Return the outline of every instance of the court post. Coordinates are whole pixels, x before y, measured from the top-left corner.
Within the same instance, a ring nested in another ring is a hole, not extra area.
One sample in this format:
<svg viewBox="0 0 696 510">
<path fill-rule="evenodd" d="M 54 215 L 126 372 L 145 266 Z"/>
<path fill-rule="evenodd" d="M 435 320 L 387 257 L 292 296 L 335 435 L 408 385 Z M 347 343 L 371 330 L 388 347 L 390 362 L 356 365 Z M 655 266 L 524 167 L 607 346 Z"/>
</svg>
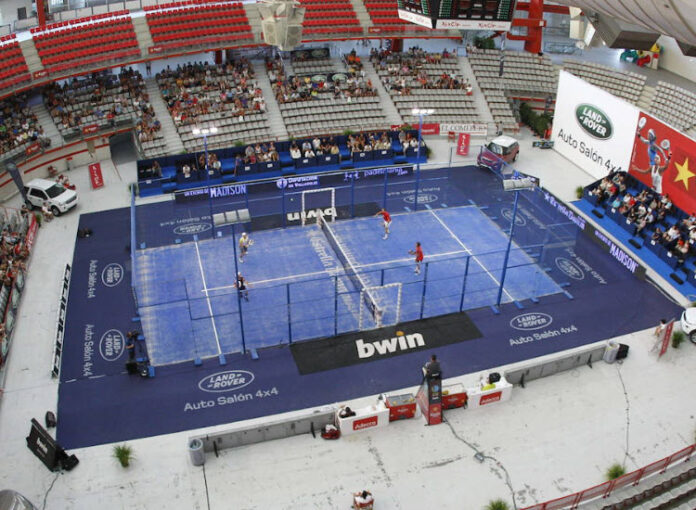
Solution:
<svg viewBox="0 0 696 510">
<path fill-rule="evenodd" d="M 461 312 L 463 309 L 465 294 L 466 284 L 468 276 L 469 269 L 469 265 L 471 257 L 470 255 L 467 255 L 464 275 L 461 294 L 459 311 Z"/>
<path fill-rule="evenodd" d="M 386 211 L 387 205 L 387 198 L 388 178 L 388 173 L 387 169 L 384 169 L 384 183 L 383 198 L 383 202 L 382 206 Z"/>
<path fill-rule="evenodd" d="M 242 353 L 246 354 L 245 338 L 244 329 L 243 319 L 242 304 L 241 293 L 237 288 L 237 297 L 239 316 L 241 338 L 242 340 Z M 237 244 L 235 224 L 232 224 L 232 234 L 233 244 L 232 242 L 233 250 L 234 262 L 235 280 L 236 282 L 239 272 L 237 254 Z"/>
<path fill-rule="evenodd" d="M 351 177 L 351 190 L 350 211 L 350 217 L 353 218 L 355 217 L 354 212 L 354 203 L 355 179 Z"/>
<path fill-rule="evenodd" d="M 415 186 L 414 207 L 414 211 L 417 211 L 418 205 L 418 197 L 420 173 L 420 159 L 422 139 L 422 129 L 424 116 L 431 115 L 434 113 L 434 109 L 430 109 L 412 108 L 412 116 L 418 116 L 419 118 L 418 138 L 416 156 L 416 175 Z"/>
<path fill-rule="evenodd" d="M 429 262 L 425 262 L 425 266 L 423 284 L 423 288 L 422 292 L 420 312 L 420 319 L 423 319 L 426 294 L 427 278 L 428 274 Z"/>
<path fill-rule="evenodd" d="M 338 276 L 334 276 L 334 336 L 338 336 Z"/>
<path fill-rule="evenodd" d="M 497 296 L 496 305 L 498 307 L 500 306 L 504 285 L 511 246 L 515 227 L 516 217 L 518 205 L 519 191 L 515 191 L 514 196 L 514 201 L 512 217 L 507 246 L 503 263 L 503 266 L 501 278 Z"/>
<path fill-rule="evenodd" d="M 288 329 L 288 333 L 289 343 L 292 343 L 292 331 L 291 308 L 290 284 L 290 283 L 286 283 L 286 291 L 287 311 Z"/>
</svg>

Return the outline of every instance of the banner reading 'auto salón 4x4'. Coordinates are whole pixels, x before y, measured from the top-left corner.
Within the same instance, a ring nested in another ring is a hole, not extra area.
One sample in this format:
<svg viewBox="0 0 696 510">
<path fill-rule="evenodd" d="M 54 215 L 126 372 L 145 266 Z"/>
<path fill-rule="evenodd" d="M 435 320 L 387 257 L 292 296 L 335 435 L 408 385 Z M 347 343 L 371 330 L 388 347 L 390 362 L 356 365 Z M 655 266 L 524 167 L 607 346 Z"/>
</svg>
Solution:
<svg viewBox="0 0 696 510">
<path fill-rule="evenodd" d="M 630 166 L 630 174 L 663 195 L 668 195 L 675 205 L 684 211 L 690 214 L 696 213 L 696 141 L 647 114 L 641 113 L 634 135 L 634 143 Z"/>
<path fill-rule="evenodd" d="M 627 171 L 630 159 L 639 112 L 636 107 L 597 87 L 569 73 L 561 71 L 555 111 L 552 138 L 555 150 L 596 178 L 601 178 L 611 171 Z"/>
</svg>

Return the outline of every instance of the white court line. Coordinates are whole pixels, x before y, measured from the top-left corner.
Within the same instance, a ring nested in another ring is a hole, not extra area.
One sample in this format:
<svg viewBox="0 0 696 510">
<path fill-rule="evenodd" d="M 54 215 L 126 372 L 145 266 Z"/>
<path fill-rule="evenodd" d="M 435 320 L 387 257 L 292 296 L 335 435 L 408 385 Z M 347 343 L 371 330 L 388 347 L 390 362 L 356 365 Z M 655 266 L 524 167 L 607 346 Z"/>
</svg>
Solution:
<svg viewBox="0 0 696 510">
<path fill-rule="evenodd" d="M 286 276 L 249 282 L 248 286 L 263 284 L 281 282 L 287 280 L 293 280 L 316 276 L 330 275 L 332 271 L 323 270 L 320 271 Z M 361 265 L 354 265 L 354 269 L 364 269 L 368 270 L 381 266 L 404 262 L 412 262 L 413 257 L 408 257 Z M 462 254 L 469 254 L 471 253 L 463 250 L 456 250 L 458 251 L 445 252 L 427 256 L 430 259 L 437 257 L 443 257 Z M 225 290 L 234 288 L 234 284 L 222 286 L 202 289 L 203 292 L 210 291 Z M 341 275 L 345 275 L 345 270 L 339 266 L 338 269 Z M 401 266 L 394 267 L 385 269 L 396 269 Z"/>
<path fill-rule="evenodd" d="M 209 295 L 205 278 L 197 239 L 194 242 L 197 254 L 198 263 L 203 283 L 204 288 L 202 290 L 206 296 L 207 305 L 209 310 L 211 321 L 216 342 L 218 349 L 218 354 L 221 354 L 221 348 L 219 338 L 213 313 Z"/>
<path fill-rule="evenodd" d="M 496 284 L 496 285 L 500 286 L 500 283 L 490 272 L 478 259 L 468 248 L 453 232 L 439 217 L 433 209 L 429 211 L 437 220 L 449 233 L 464 249 L 467 252 L 471 255 L 473 259 L 492 279 Z M 508 297 L 512 300 L 514 300 L 514 298 L 508 291 L 503 288 L 503 290 Z"/>
</svg>

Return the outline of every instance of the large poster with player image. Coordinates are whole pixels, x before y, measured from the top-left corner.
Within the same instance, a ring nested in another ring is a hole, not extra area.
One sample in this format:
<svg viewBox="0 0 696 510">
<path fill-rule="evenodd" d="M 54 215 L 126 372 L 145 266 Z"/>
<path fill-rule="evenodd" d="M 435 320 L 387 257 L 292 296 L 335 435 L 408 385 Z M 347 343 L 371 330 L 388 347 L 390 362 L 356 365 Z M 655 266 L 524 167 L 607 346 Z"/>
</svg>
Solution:
<svg viewBox="0 0 696 510">
<path fill-rule="evenodd" d="M 668 195 L 675 205 L 690 214 L 696 213 L 696 141 L 647 114 L 641 112 L 637 127 L 629 171 L 632 175 L 661 194 Z"/>
</svg>

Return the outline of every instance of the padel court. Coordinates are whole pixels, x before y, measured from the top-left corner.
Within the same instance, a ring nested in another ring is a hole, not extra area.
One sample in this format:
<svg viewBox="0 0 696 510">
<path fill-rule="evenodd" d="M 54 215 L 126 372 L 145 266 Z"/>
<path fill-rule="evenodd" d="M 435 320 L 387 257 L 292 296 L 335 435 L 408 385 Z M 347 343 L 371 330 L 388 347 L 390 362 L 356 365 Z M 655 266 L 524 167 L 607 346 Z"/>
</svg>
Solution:
<svg viewBox="0 0 696 510">
<path fill-rule="evenodd" d="M 411 172 L 319 177 L 309 187 L 323 191 L 289 190 L 289 179 L 242 189 L 227 201 L 166 202 L 136 206 L 137 225 L 133 226 L 134 211 L 127 208 L 81 216 L 80 227 L 90 227 L 95 235 L 77 241 L 72 270 L 59 394 L 58 440 L 69 449 L 243 420 L 418 385 L 419 368 L 432 352 L 438 352 L 446 378 L 555 352 L 653 326 L 662 317 L 676 316 L 680 309 L 594 239 L 584 222 L 569 212 L 566 206 L 544 191 L 520 192 L 513 238 L 509 240 L 514 194 L 502 191 L 497 176 L 472 166 L 415 175 Z M 150 360 L 155 377 L 126 374 L 125 333 L 133 328 L 142 332 L 144 339 L 136 343 L 136 357 Z M 244 207 L 250 212 L 250 223 L 214 228 L 212 219 L 217 212 Z M 420 332 L 425 345 L 386 348 L 396 334 Z M 254 240 L 242 264 L 235 249 L 242 229 Z M 386 205 L 393 218 L 390 235 L 385 240 L 381 219 L 373 214 Z M 426 255 L 420 274 L 415 274 L 411 251 L 419 240 Z M 238 271 L 248 280 L 248 301 L 233 286 Z M 357 343 L 375 345 L 369 356 L 355 351 Z"/>
</svg>

